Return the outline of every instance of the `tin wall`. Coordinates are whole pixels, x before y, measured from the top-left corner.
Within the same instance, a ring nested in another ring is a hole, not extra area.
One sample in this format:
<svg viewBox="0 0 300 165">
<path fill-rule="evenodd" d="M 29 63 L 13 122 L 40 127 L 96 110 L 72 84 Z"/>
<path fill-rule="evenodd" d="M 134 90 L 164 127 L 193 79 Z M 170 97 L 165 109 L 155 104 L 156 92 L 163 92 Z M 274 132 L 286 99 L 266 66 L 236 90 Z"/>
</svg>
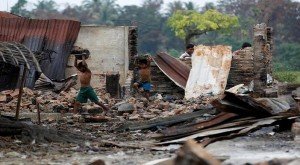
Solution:
<svg viewBox="0 0 300 165">
<path fill-rule="evenodd" d="M 29 19 L 20 17 L 16 18 L 12 18 L 1 12 L 3 17 L 0 17 L 0 41 L 13 41 L 21 43 L 28 47 L 31 51 L 36 52 L 53 52 L 51 53 L 44 53 L 42 59 L 40 63 L 42 70 L 49 78 L 59 80 L 65 78 L 65 70 L 69 54 L 76 40 L 80 27 L 80 22 L 69 20 L 57 20 L 55 19 L 47 20 Z M 26 86 L 32 87 L 35 81 L 35 71 L 30 71 L 26 81 Z M 18 82 L 13 82 L 16 84 Z M 0 77 L 1 80 L 1 74 Z"/>
</svg>

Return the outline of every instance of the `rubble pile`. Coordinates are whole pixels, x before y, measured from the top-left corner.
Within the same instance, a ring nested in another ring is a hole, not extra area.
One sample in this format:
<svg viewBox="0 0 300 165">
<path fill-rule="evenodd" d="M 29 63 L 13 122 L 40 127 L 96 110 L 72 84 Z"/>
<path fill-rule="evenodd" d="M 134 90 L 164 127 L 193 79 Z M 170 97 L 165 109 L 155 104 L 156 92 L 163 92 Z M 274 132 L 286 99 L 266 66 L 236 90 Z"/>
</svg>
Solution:
<svg viewBox="0 0 300 165">
<path fill-rule="evenodd" d="M 180 114 L 190 113 L 196 110 L 212 109 L 213 108 L 209 103 L 213 100 L 212 97 L 200 97 L 196 99 L 188 100 L 177 99 L 176 96 L 171 95 L 167 95 L 163 97 L 159 94 L 152 97 L 150 101 L 145 98 L 136 98 L 132 97 L 126 100 L 120 102 L 111 108 L 117 111 L 118 118 L 122 120 L 143 120 L 143 119 L 147 120 L 151 119 L 152 120 L 159 118 L 163 118 Z"/>
<path fill-rule="evenodd" d="M 143 97 L 131 97 L 125 100 L 112 98 L 109 93 L 106 93 L 105 88 L 97 87 L 95 91 L 103 103 L 111 109 L 106 115 L 108 116 L 122 121 L 127 120 L 146 120 L 153 119 L 181 114 L 190 113 L 196 110 L 210 109 L 214 108 L 209 103 L 216 98 L 208 95 L 206 96 L 202 96 L 196 99 L 185 100 L 178 95 L 165 95 L 157 94 L 153 96 L 148 100 Z M 64 91 L 57 93 L 47 90 L 49 91 L 32 90 L 28 88 L 24 88 L 24 92 L 22 96 L 21 107 L 21 112 L 31 112 L 36 113 L 39 106 L 41 112 L 46 113 L 65 113 L 72 112 L 75 100 L 78 90 L 71 88 L 68 92 Z M 16 109 L 19 90 L 8 90 L 0 92 L 0 103 L 1 111 L 14 113 Z M 82 111 L 90 115 L 98 115 L 103 112 L 101 107 L 91 102 L 82 104 Z"/>
<path fill-rule="evenodd" d="M 72 104 L 74 101 L 75 96 L 77 91 L 75 89 L 71 89 L 68 93 L 63 91 L 59 93 L 57 93 L 50 91 L 42 91 L 36 90 L 34 91 L 28 88 L 24 88 L 23 90 L 24 90 L 22 97 L 21 106 L 21 111 L 24 112 L 37 112 L 37 106 L 39 103 L 40 110 L 43 112 L 54 112 L 58 110 L 58 108 L 68 110 L 70 106 L 71 107 L 73 106 Z M 17 89 L 15 90 L 10 90 L 2 91 L 0 94 L 0 99 L 1 97 L 0 104 L 1 110 L 5 112 L 13 112 L 16 110 L 18 94 L 19 94 L 19 90 Z"/>
</svg>

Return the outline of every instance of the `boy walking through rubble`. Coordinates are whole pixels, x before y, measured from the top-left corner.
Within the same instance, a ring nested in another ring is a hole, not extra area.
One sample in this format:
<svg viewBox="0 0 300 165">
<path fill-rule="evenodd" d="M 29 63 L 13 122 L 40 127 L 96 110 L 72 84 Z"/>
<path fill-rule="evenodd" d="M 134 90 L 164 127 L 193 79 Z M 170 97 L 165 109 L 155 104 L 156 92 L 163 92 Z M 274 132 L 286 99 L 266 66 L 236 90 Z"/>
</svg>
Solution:
<svg viewBox="0 0 300 165">
<path fill-rule="evenodd" d="M 80 72 L 79 74 L 80 86 L 81 84 L 80 90 L 76 98 L 76 101 L 74 105 L 74 113 L 78 113 L 78 108 L 81 104 L 82 103 L 86 103 L 88 99 L 89 99 L 96 104 L 103 108 L 104 111 L 108 111 L 108 109 L 104 104 L 100 103 L 98 98 L 94 90 L 91 86 L 90 83 L 92 74 L 85 61 L 85 57 L 82 56 L 82 61 L 77 64 L 77 58 L 75 58 L 74 65 Z"/>
<path fill-rule="evenodd" d="M 141 88 L 143 93 L 144 91 L 146 99 L 149 99 L 150 95 L 151 85 L 151 75 L 150 64 L 152 60 L 153 59 L 149 56 L 148 55 L 147 59 L 140 59 L 139 62 L 139 77 L 140 77 L 139 81 L 134 83 L 133 85 L 135 89 L 136 89 L 139 93 Z"/>
</svg>

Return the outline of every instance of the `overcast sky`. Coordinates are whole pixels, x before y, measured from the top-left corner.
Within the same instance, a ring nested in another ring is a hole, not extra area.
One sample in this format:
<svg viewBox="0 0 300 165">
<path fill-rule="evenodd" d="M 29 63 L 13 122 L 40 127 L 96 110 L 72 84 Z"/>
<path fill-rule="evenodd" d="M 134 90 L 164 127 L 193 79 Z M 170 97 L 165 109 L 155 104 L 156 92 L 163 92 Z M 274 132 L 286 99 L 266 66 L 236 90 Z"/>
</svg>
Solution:
<svg viewBox="0 0 300 165">
<path fill-rule="evenodd" d="M 19 0 L 0 0 L 0 10 L 3 11 L 10 11 L 10 8 Z M 83 0 L 53 0 L 61 7 L 59 8 L 64 8 L 66 5 L 68 3 L 72 5 L 80 5 Z M 120 6 L 129 5 L 141 5 L 143 1 L 144 0 L 116 0 L 116 3 L 120 5 Z M 186 2 L 191 1 L 201 7 L 202 6 L 207 2 L 217 2 L 217 0 L 182 0 L 180 1 Z M 33 4 L 38 2 L 38 0 L 28 0 L 29 5 L 27 6 L 33 6 Z M 174 1 L 175 0 L 164 0 L 164 4 Z"/>
</svg>

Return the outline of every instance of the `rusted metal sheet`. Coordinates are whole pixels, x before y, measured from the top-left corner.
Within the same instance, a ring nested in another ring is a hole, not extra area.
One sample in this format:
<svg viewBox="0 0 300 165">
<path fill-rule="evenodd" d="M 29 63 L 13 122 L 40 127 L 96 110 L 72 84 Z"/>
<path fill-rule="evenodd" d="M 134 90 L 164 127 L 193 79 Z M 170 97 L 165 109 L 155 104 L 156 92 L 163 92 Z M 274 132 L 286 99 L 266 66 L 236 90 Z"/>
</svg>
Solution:
<svg viewBox="0 0 300 165">
<path fill-rule="evenodd" d="M 43 72 L 47 76 L 52 79 L 56 79 L 57 80 L 65 78 L 65 72 L 64 72 L 66 67 L 69 54 L 77 38 L 77 36 L 79 32 L 80 26 L 80 22 L 67 20 L 49 20 L 48 27 L 45 36 L 44 46 L 44 50 L 49 50 L 54 52 L 50 55 L 52 59 L 44 60 L 43 60 L 41 64 Z"/>
<path fill-rule="evenodd" d="M 188 81 L 190 70 L 190 68 L 180 62 L 180 61 L 173 57 L 163 52 L 159 53 L 153 57 L 154 61 L 161 71 L 168 77 L 177 85 L 182 88 L 185 89 L 187 81 Z"/>
<path fill-rule="evenodd" d="M 50 78 L 56 80 L 65 79 L 65 70 L 69 54 L 77 38 L 80 28 L 80 22 L 75 21 L 71 20 L 47 20 L 29 19 L 20 17 L 16 18 L 8 18 L 0 17 L 0 41 L 14 42 L 18 42 L 23 44 L 27 47 L 36 55 L 42 56 L 40 63 L 42 71 Z M 35 74 L 35 70 L 30 70 L 29 75 L 26 81 L 26 87 L 33 87 L 36 75 Z"/>
<path fill-rule="evenodd" d="M 159 127 L 163 127 L 170 126 L 188 121 L 195 119 L 195 118 L 203 116 L 205 113 L 209 114 L 215 112 L 211 110 L 203 110 L 201 111 L 200 111 L 184 114 L 177 115 L 169 117 L 156 119 L 143 122 L 131 122 L 125 123 L 119 127 L 114 130 L 117 131 L 133 131 L 138 130 L 151 129 Z"/>
<path fill-rule="evenodd" d="M 0 11 L 0 17 L 9 18 L 19 18 L 20 16 L 13 14 L 8 12 Z"/>
<path fill-rule="evenodd" d="M 202 95 L 210 94 L 214 95 L 218 95 L 223 93 L 225 89 L 230 68 L 231 64 L 232 54 L 230 46 L 216 45 L 218 46 L 208 46 L 200 45 L 195 47 L 195 50 L 192 57 L 192 67 L 186 87 L 185 92 L 185 98 L 188 99 L 192 98 L 196 98 Z"/>
<path fill-rule="evenodd" d="M 234 94 L 229 92 L 225 92 L 226 96 L 221 100 L 216 100 L 212 102 L 212 105 L 218 109 L 219 110 L 225 112 L 229 112 L 238 114 L 243 115 L 260 117 L 265 117 L 277 114 L 273 113 L 271 108 L 267 107 L 266 107 L 262 104 L 258 102 L 253 98 L 249 96 L 242 96 Z"/>
<path fill-rule="evenodd" d="M 248 126 L 241 130 L 235 133 L 232 133 L 228 135 L 214 137 L 205 139 L 205 140 L 200 143 L 204 146 L 204 147 L 214 142 L 224 140 L 231 139 L 240 136 L 246 135 L 246 134 L 254 131 L 257 130 L 262 127 L 270 125 L 275 125 L 280 120 L 286 119 L 288 117 L 281 116 L 277 116 L 275 117 L 265 118 L 261 119 L 249 126 Z"/>
<path fill-rule="evenodd" d="M 230 133 L 239 131 L 248 128 L 245 126 L 238 126 L 240 127 L 236 127 L 228 128 L 218 129 L 206 131 L 201 132 L 188 136 L 173 140 L 163 142 L 159 143 L 156 144 L 158 145 L 162 145 L 175 144 L 179 144 L 183 143 L 188 140 L 194 139 L 198 139 L 207 137 L 212 136 L 216 136 L 222 134 Z"/>
<path fill-rule="evenodd" d="M 187 136 L 193 134 L 210 127 L 218 125 L 226 121 L 231 120 L 239 115 L 232 113 L 221 113 L 209 120 L 204 121 L 196 123 L 186 125 L 177 127 L 172 127 L 168 129 L 162 131 L 162 137 L 158 137 L 162 140 L 164 140 L 168 139 L 168 140 L 181 137 Z"/>
</svg>

